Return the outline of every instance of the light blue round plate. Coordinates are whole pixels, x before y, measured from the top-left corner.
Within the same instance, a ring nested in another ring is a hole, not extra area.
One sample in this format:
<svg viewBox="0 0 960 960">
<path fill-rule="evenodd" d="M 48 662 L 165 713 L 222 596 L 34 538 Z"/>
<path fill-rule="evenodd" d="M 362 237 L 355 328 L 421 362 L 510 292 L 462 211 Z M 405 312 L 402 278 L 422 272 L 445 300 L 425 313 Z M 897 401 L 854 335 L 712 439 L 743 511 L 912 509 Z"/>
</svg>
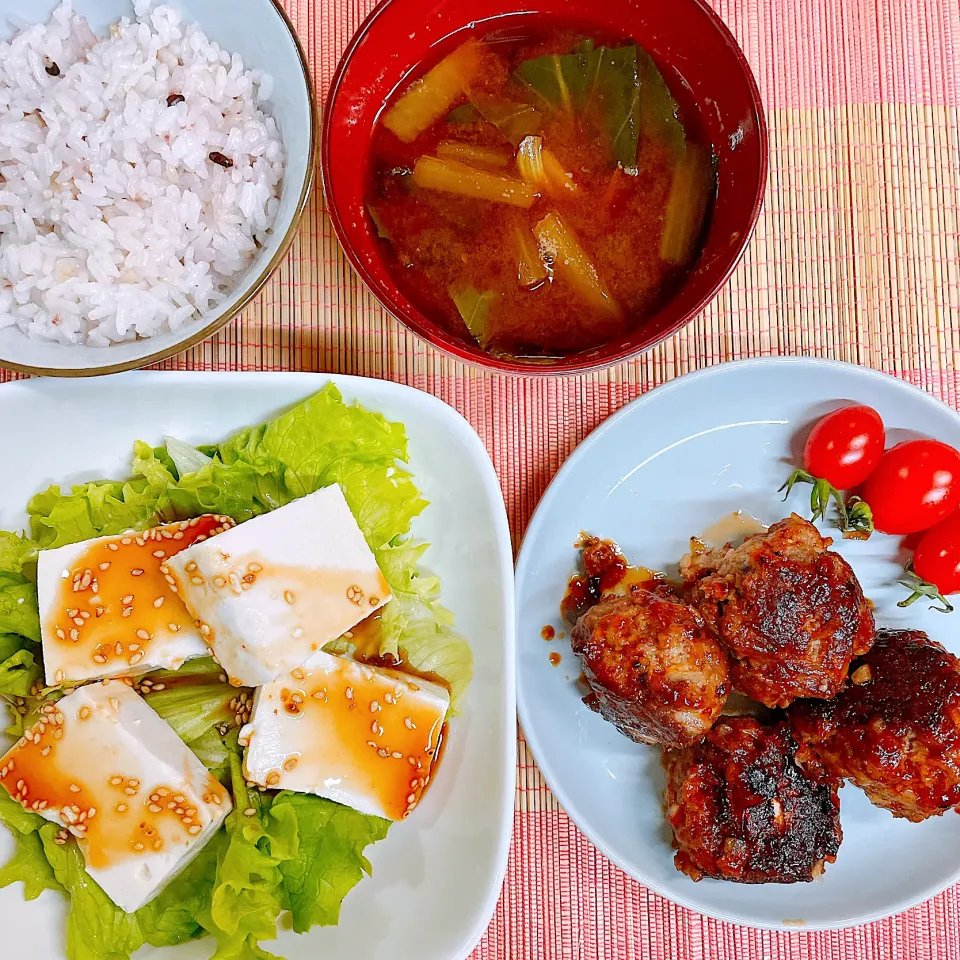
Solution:
<svg viewBox="0 0 960 960">
<path fill-rule="evenodd" d="M 791 470 L 806 428 L 827 411 L 850 402 L 868 403 L 879 411 L 888 427 L 888 442 L 929 435 L 960 448 L 960 417 L 934 398 L 902 382 L 864 368 L 807 358 L 772 358 L 718 366 L 683 377 L 642 396 L 603 424 L 570 457 L 547 491 L 526 533 L 518 564 L 518 704 L 526 736 L 546 780 L 571 818 L 610 859 L 646 886 L 680 904 L 718 918 L 759 927 L 821 929 L 859 924 L 902 911 L 960 879 L 960 820 L 953 812 L 918 825 L 895 819 L 850 785 L 840 790 L 844 839 L 837 860 L 819 881 L 806 884 L 750 886 L 705 879 L 697 884 L 676 870 L 660 803 L 664 782 L 658 749 L 632 743 L 584 705 L 577 687 L 579 669 L 565 637 L 545 643 L 540 632 L 548 624 L 565 633 L 558 609 L 567 579 L 575 570 L 577 555 L 573 545 L 581 530 L 618 541 L 630 562 L 673 572 L 690 539 L 733 511 L 743 510 L 769 525 L 794 510 L 809 516 L 809 488 L 797 488 L 786 504 L 777 491 Z M 877 623 L 922 629 L 960 654 L 960 614 L 935 614 L 919 601 L 907 610 L 896 607 L 906 591 L 895 583 L 903 564 L 899 538 L 876 535 L 866 543 L 838 538 L 836 548 L 852 564 L 868 596 L 876 603 Z M 552 651 L 562 654 L 558 667 L 549 662 Z"/>
</svg>

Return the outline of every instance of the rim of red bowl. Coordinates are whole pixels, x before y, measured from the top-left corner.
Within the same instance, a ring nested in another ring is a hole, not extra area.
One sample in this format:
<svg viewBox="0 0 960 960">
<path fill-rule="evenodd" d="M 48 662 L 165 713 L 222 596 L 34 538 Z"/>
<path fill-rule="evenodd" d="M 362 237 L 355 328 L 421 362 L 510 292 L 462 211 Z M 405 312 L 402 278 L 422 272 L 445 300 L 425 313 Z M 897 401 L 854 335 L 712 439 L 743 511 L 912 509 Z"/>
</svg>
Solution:
<svg viewBox="0 0 960 960">
<path fill-rule="evenodd" d="M 729 257 L 727 265 L 703 295 L 689 308 L 655 335 L 606 352 L 609 344 L 570 354 L 557 361 L 543 362 L 504 359 L 489 353 L 479 346 L 456 340 L 412 303 L 412 311 L 381 288 L 353 247 L 330 186 L 331 141 L 333 117 L 332 105 L 336 100 L 354 53 L 383 13 L 398 0 L 381 0 L 363 21 L 345 49 L 334 74 L 324 103 L 321 154 L 321 180 L 328 213 L 342 250 L 364 285 L 387 312 L 417 336 L 450 357 L 475 366 L 513 375 L 568 376 L 604 369 L 644 353 L 685 327 L 712 302 L 726 285 L 743 256 L 755 230 L 764 199 L 768 174 L 769 148 L 768 130 L 762 97 L 751 66 L 733 33 L 718 13 L 703 0 L 691 0 L 705 15 L 730 48 L 746 80 L 757 124 L 759 155 L 759 170 L 747 228 Z M 669 309 L 672 299 L 664 304 L 660 311 Z M 642 331 L 642 326 L 628 335 Z"/>
</svg>

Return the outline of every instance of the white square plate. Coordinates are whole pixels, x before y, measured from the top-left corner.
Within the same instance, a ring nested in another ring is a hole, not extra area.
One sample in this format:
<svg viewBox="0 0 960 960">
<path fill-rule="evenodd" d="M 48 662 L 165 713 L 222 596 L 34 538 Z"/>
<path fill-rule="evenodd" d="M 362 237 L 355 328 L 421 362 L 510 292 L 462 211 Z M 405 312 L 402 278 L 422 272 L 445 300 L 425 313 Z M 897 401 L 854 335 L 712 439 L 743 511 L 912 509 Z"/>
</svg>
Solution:
<svg viewBox="0 0 960 960">
<path fill-rule="evenodd" d="M 339 927 L 318 929 L 301 937 L 287 930 L 265 947 L 289 960 L 323 957 L 327 960 L 457 960 L 468 955 L 488 924 L 501 889 L 512 828 L 515 750 L 514 600 L 511 546 L 506 515 L 497 477 L 479 437 L 462 417 L 438 399 L 407 387 L 373 379 L 306 374 L 134 373 L 88 381 L 21 381 L 0 386 L 0 529 L 20 529 L 26 522 L 24 507 L 32 494 L 54 482 L 63 486 L 96 478 L 127 476 L 134 439 L 158 444 L 166 434 L 196 443 L 215 442 L 248 425 L 264 421 L 333 380 L 346 398 L 407 425 L 411 469 L 430 506 L 414 523 L 414 535 L 432 544 L 424 563 L 442 578 L 444 603 L 456 614 L 458 628 L 471 641 L 477 672 L 455 721 L 439 776 L 419 810 L 369 851 L 374 870 L 345 900 Z M 0 926 L 4 931 L 3 955 L 56 960 L 64 956 L 64 900 L 51 892 L 25 905 L 20 884 L 0 891 Z M 142 951 L 138 956 L 190 960 L 211 955 L 210 940 L 171 949 Z M 9 857 L 13 840 L 0 828 L 0 859 Z"/>
</svg>

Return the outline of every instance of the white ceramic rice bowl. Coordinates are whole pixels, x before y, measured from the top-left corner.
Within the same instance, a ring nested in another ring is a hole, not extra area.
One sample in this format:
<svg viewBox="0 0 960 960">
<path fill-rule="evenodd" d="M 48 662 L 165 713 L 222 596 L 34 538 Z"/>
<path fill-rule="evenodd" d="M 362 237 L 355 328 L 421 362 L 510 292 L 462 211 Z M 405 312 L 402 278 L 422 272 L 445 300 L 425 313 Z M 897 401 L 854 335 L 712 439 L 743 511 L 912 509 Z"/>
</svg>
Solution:
<svg viewBox="0 0 960 960">
<path fill-rule="evenodd" d="M 306 57 L 290 23 L 277 1 L 265 0 L 171 0 L 187 24 L 192 22 L 225 50 L 241 55 L 246 70 L 259 69 L 273 77 L 273 89 L 267 107 L 279 126 L 285 157 L 285 168 L 276 220 L 267 240 L 249 266 L 234 278 L 232 292 L 204 316 L 188 320 L 180 328 L 147 338 L 103 347 L 63 344 L 28 336 L 15 326 L 0 329 L 0 365 L 20 372 L 59 376 L 95 375 L 135 368 L 170 357 L 206 339 L 232 319 L 251 301 L 280 263 L 292 241 L 313 184 L 319 142 L 316 105 Z M 16 32 L 15 24 L 47 22 L 61 0 L 0 0 L 0 39 L 7 40 Z M 100 37 L 123 16 L 133 17 L 133 0 L 74 0 L 73 7 Z"/>
</svg>

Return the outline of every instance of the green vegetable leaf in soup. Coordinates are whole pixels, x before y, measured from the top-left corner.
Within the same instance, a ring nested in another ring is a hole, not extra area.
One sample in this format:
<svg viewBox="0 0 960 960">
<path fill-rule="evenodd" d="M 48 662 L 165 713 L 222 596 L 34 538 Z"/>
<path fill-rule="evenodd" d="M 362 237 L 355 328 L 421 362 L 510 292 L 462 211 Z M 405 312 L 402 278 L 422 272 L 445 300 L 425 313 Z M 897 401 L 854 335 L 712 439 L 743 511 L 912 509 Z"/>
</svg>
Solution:
<svg viewBox="0 0 960 960">
<path fill-rule="evenodd" d="M 486 347 L 489 343 L 492 336 L 488 323 L 490 310 L 496 298 L 497 294 L 493 291 L 481 292 L 470 286 L 451 287 L 450 294 L 469 331 L 476 339 L 481 346 Z"/>
<path fill-rule="evenodd" d="M 477 94 L 473 96 L 473 102 L 480 116 L 487 122 L 494 126 L 508 142 L 516 148 L 525 137 L 538 134 L 542 126 L 542 115 L 533 105 L 492 96 Z"/>
<path fill-rule="evenodd" d="M 686 148 L 686 136 L 678 115 L 678 106 L 663 76 L 649 55 L 643 49 L 637 49 L 637 62 L 639 81 L 639 126 L 642 140 L 658 140 L 666 145 L 677 160 L 683 156 Z"/>
<path fill-rule="evenodd" d="M 638 48 L 634 45 L 616 48 L 596 47 L 587 40 L 571 54 L 539 57 L 522 63 L 515 72 L 515 78 L 542 103 L 549 108 L 582 117 L 594 125 L 608 140 L 612 159 L 629 171 L 636 171 L 640 126 L 640 79 L 638 63 Z"/>
</svg>

